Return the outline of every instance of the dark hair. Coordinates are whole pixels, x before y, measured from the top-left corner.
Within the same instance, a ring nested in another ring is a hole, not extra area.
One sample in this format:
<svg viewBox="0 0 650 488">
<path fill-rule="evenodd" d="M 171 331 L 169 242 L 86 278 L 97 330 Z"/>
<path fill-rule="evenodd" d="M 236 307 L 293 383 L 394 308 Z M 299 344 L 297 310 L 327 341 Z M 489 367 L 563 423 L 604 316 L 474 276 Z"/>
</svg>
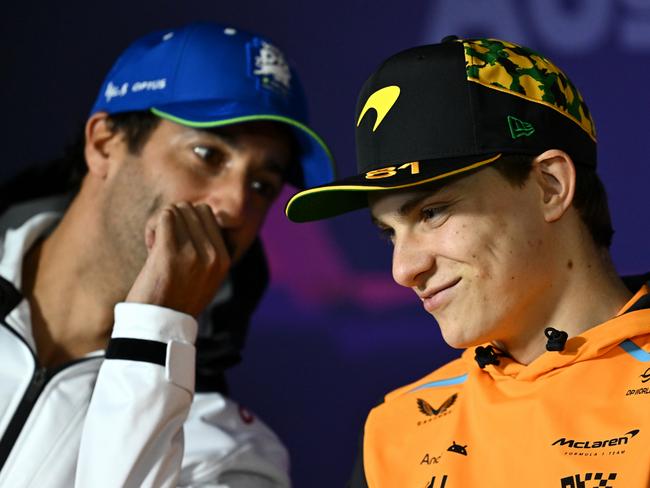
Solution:
<svg viewBox="0 0 650 488">
<path fill-rule="evenodd" d="M 82 128 L 72 143 L 66 147 L 62 157 L 40 164 L 33 165 L 15 175 L 0 186 L 0 213 L 12 205 L 20 202 L 62 194 L 74 194 L 78 192 L 83 178 L 87 172 L 87 167 L 84 154 L 85 142 L 84 132 Z M 147 111 L 139 111 L 114 114 L 108 116 L 108 122 L 113 130 L 123 132 L 129 151 L 135 154 L 139 153 L 153 131 L 160 122 L 160 118 Z"/>
<path fill-rule="evenodd" d="M 133 154 L 138 155 L 159 123 L 161 119 L 149 111 L 135 111 L 111 114 L 107 118 L 107 123 L 112 131 L 123 133 L 128 150 Z M 64 154 L 63 160 L 68 169 L 69 179 L 69 191 L 77 192 L 87 171 L 87 167 L 84 154 L 85 138 L 82 132 Z"/>
<path fill-rule="evenodd" d="M 609 249 L 614 233 L 605 188 L 594 168 L 577 162 L 575 166 L 576 174 L 576 186 L 573 204 L 590 233 L 597 246 Z M 512 184 L 522 186 L 527 179 L 532 169 L 533 156 L 521 154 L 507 154 L 491 165 L 507 180 Z"/>
</svg>

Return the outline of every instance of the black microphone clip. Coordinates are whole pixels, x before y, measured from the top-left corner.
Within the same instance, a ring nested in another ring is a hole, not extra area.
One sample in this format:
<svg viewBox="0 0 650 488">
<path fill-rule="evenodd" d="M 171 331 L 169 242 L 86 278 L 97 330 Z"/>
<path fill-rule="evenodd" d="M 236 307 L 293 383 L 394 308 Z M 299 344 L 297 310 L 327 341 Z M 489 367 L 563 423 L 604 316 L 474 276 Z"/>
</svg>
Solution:
<svg viewBox="0 0 650 488">
<path fill-rule="evenodd" d="M 566 342 L 568 338 L 568 333 L 564 331 L 558 330 L 551 327 L 547 327 L 544 332 L 544 333 L 548 340 L 547 339 L 546 349 L 549 351 L 562 351 L 565 347 Z"/>
<path fill-rule="evenodd" d="M 481 369 L 484 369 L 488 364 L 499 365 L 500 361 L 497 356 L 497 355 L 492 346 L 478 346 L 475 350 L 475 359 Z"/>
</svg>

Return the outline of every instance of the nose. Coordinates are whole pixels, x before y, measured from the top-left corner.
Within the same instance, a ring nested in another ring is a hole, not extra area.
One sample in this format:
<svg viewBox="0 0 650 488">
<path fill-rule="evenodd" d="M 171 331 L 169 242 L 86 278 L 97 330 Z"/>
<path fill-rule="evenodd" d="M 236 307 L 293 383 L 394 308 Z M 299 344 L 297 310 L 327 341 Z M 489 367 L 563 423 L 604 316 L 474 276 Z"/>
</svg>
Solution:
<svg viewBox="0 0 650 488">
<path fill-rule="evenodd" d="M 241 174 L 232 174 L 218 182 L 221 183 L 213 188 L 207 202 L 211 207 L 221 228 L 236 228 L 242 226 L 245 221 L 249 206 L 248 189 L 248 184 L 245 175 Z"/>
<path fill-rule="evenodd" d="M 432 249 L 425 245 L 423 237 L 417 237 L 411 233 L 401 236 L 396 236 L 394 243 L 392 269 L 393 278 L 395 282 L 405 287 L 412 288 L 421 288 L 425 286 L 428 278 L 435 270 L 435 255 Z"/>
</svg>

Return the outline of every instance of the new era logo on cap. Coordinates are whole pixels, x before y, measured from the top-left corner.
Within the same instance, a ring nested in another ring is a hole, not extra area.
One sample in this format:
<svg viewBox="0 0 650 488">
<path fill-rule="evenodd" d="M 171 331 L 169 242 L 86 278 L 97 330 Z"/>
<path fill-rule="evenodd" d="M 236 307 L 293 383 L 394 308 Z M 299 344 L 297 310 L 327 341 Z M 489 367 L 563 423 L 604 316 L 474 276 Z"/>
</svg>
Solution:
<svg viewBox="0 0 650 488">
<path fill-rule="evenodd" d="M 511 135 L 513 139 L 520 137 L 528 136 L 532 135 L 535 131 L 534 127 L 529 123 L 521 120 L 512 116 L 508 115 L 507 120 Z"/>
</svg>

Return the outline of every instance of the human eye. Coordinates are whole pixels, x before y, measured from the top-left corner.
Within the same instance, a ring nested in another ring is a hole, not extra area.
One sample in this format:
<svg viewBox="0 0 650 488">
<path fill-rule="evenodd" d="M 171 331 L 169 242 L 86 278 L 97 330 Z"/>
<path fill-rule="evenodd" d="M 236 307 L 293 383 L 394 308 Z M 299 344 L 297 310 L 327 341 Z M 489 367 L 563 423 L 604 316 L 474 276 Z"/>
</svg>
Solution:
<svg viewBox="0 0 650 488">
<path fill-rule="evenodd" d="M 443 221 L 448 206 L 444 205 L 434 205 L 423 207 L 420 211 L 420 219 L 424 222 L 439 224 Z"/>
<path fill-rule="evenodd" d="M 251 186 L 252 190 L 260 195 L 267 200 L 273 200 L 277 197 L 280 192 L 281 188 L 281 184 L 277 182 L 272 181 L 259 178 L 251 181 Z"/>
<path fill-rule="evenodd" d="M 212 149 L 206 146 L 197 145 L 192 147 L 192 152 L 193 150 L 194 154 L 203 159 L 207 159 L 212 155 L 213 151 Z"/>
<path fill-rule="evenodd" d="M 384 241 L 388 242 L 392 244 L 394 243 L 394 231 L 392 228 L 388 227 L 378 227 L 377 229 L 380 239 Z"/>
<path fill-rule="evenodd" d="M 224 153 L 218 149 L 210 146 L 206 145 L 197 144 L 197 145 L 192 146 L 192 152 L 201 160 L 206 163 L 210 165 L 216 166 L 221 164 L 225 157 Z"/>
</svg>

